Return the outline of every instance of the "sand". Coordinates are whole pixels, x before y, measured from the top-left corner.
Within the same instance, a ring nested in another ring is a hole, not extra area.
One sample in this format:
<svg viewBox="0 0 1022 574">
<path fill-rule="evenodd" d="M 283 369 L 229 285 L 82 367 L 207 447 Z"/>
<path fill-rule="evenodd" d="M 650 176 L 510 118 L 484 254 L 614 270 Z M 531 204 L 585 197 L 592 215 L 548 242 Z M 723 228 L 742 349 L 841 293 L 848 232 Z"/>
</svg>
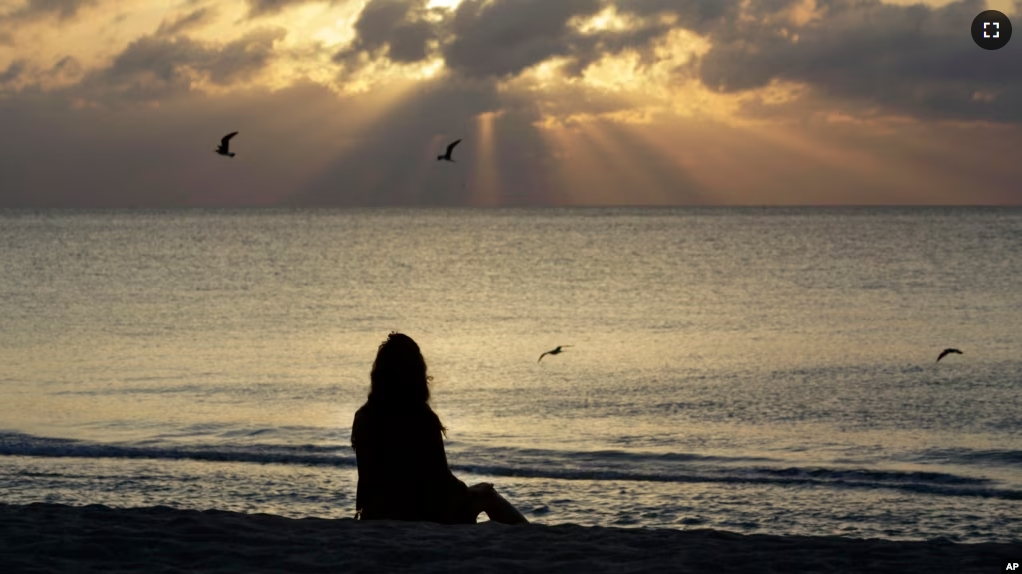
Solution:
<svg viewBox="0 0 1022 574">
<path fill-rule="evenodd" d="M 456 572 L 741 572 L 745 573 L 818 572 L 836 573 L 867 572 L 988 573 L 1003 572 L 1006 559 L 1022 562 L 1022 544 L 957 544 L 946 541 L 904 542 L 826 537 L 788 537 L 768 535 L 747 535 L 709 530 L 665 530 L 583 527 L 571 524 L 510 526 L 488 523 L 471 526 L 443 526 L 427 523 L 359 522 L 349 519 L 291 519 L 272 515 L 174 509 L 166 507 L 117 509 L 96 505 L 81 507 L 48 504 L 0 505 L 0 573 L 39 572 L 213 572 L 236 573 L 277 572 Z"/>
</svg>

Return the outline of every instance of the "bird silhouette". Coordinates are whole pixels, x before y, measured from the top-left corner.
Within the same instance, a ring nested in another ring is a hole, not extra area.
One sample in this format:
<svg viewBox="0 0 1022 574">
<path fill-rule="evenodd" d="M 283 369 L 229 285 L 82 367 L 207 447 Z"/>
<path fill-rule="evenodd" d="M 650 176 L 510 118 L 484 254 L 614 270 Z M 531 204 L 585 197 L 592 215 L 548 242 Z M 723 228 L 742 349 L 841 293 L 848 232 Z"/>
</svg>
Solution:
<svg viewBox="0 0 1022 574">
<path fill-rule="evenodd" d="M 459 139 L 448 145 L 446 153 L 437 157 L 437 161 L 447 161 L 454 162 L 452 155 L 453 149 L 463 140 Z"/>
<path fill-rule="evenodd" d="M 561 353 L 563 348 L 567 347 L 571 347 L 574 345 L 562 345 L 564 346 L 559 346 L 552 350 L 544 353 L 540 356 L 537 362 L 538 364 L 544 356 L 548 355 L 556 355 Z"/>
<path fill-rule="evenodd" d="M 940 353 L 936 361 L 938 362 L 944 357 L 949 354 L 953 353 L 958 354 L 963 354 L 963 352 L 957 349 L 951 348 L 947 348 Z"/>
<path fill-rule="evenodd" d="M 233 157 L 237 154 L 229 151 L 229 140 L 240 132 L 235 131 L 228 134 L 222 138 L 219 147 L 214 151 L 218 154 L 224 156 Z"/>
</svg>

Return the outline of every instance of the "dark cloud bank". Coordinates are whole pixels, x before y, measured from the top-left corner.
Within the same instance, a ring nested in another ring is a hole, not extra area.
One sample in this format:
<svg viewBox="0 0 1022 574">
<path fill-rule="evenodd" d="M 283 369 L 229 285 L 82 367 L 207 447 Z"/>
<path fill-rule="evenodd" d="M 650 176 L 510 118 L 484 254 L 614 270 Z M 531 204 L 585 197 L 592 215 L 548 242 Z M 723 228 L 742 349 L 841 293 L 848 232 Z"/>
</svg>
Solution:
<svg viewBox="0 0 1022 574">
<path fill-rule="evenodd" d="M 386 57 L 399 62 L 416 62 L 439 54 L 449 69 L 469 78 L 507 78 L 556 56 L 573 62 L 566 69 L 577 72 L 604 55 L 630 49 L 645 52 L 672 28 L 656 23 L 623 33 L 608 31 L 585 35 L 568 25 L 571 18 L 592 16 L 612 2 L 620 13 L 639 17 L 674 15 L 677 26 L 706 36 L 713 46 L 709 54 L 678 74 L 693 74 L 712 89 L 727 92 L 757 89 L 775 80 L 805 83 L 824 96 L 883 106 L 893 113 L 922 117 L 1016 122 L 1022 120 L 1022 41 L 995 52 L 978 49 L 968 32 L 973 18 L 986 7 L 984 0 L 964 0 L 939 7 L 886 5 L 878 0 L 820 0 L 817 4 L 821 18 L 797 27 L 784 17 L 796 0 L 767 0 L 751 3 L 742 15 L 739 0 L 618 0 L 614 2 L 595 0 L 464 0 L 455 11 L 439 21 L 428 20 L 424 0 L 371 0 L 357 23 L 355 43 L 337 54 L 337 61 L 353 65 L 360 57 Z"/>
<path fill-rule="evenodd" d="M 714 38 L 714 48 L 699 62 L 700 77 L 707 86 L 729 92 L 759 88 L 776 79 L 806 83 L 821 94 L 879 105 L 895 113 L 924 118 L 1017 122 L 1022 120 L 1022 43 L 1015 42 L 998 51 L 986 51 L 975 45 L 968 31 L 972 21 L 985 7 L 983 0 L 965 0 L 934 9 L 923 6 L 890 6 L 875 0 L 822 0 L 818 3 L 825 12 L 823 20 L 790 31 L 799 35 L 797 43 L 778 33 L 775 26 L 730 22 L 723 25 Z"/>
<path fill-rule="evenodd" d="M 426 8 L 428 0 L 369 0 L 355 24 L 355 41 L 335 54 L 335 61 L 349 73 L 372 59 L 383 58 L 400 63 L 414 63 L 441 56 L 450 70 L 463 78 L 494 81 L 513 77 L 532 66 L 556 57 L 567 59 L 566 71 L 577 74 L 602 56 L 633 49 L 652 58 L 650 48 L 673 28 L 649 17 L 672 15 L 676 26 L 709 38 L 711 51 L 677 73 L 696 77 L 713 90 L 735 92 L 760 88 L 776 80 L 803 83 L 827 98 L 880 106 L 892 113 L 927 118 L 1013 122 L 1022 121 L 1022 42 L 1013 42 L 995 53 L 977 48 L 968 33 L 971 20 L 985 8 L 985 0 L 962 0 L 939 7 L 885 5 L 879 0 L 818 0 L 819 18 L 797 27 L 785 17 L 798 0 L 754 0 L 743 7 L 740 0 L 465 0 L 453 11 Z M 200 7 L 177 18 L 163 21 L 155 34 L 133 41 L 106 69 L 90 73 L 85 81 L 99 100 L 103 92 L 138 99 L 186 91 L 182 67 L 208 74 L 215 83 L 227 85 L 261 69 L 272 56 L 273 43 L 286 32 L 268 28 L 222 46 L 204 45 L 179 35 L 208 22 L 214 13 L 210 7 Z M 593 16 L 611 4 L 622 15 L 646 18 L 647 24 L 635 30 L 582 34 L 569 24 L 573 19 Z M 65 20 L 100 0 L 32 0 L 5 20 L 51 15 Z M 249 0 L 252 16 L 272 14 L 310 0 Z M 23 71 L 14 64 L 0 75 L 6 82 Z"/>
</svg>

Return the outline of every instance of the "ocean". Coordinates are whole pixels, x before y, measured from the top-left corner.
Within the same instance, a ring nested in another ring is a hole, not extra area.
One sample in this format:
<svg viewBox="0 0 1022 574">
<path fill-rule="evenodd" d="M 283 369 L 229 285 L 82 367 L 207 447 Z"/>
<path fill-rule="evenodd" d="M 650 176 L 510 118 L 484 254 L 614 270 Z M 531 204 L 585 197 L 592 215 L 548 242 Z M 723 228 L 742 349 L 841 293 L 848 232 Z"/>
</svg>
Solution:
<svg viewBox="0 0 1022 574">
<path fill-rule="evenodd" d="M 354 515 L 356 467 L 349 440 L 353 412 L 365 401 L 375 349 L 391 330 L 406 333 L 420 344 L 433 376 L 433 406 L 448 429 L 447 454 L 454 473 L 468 483 L 490 481 L 533 522 L 914 540 L 940 538 L 961 542 L 1022 541 L 1022 220 L 1022 208 L 845 208 L 445 209 L 0 211 L 0 503 L 49 502 L 134 507 L 155 505 L 336 518 Z M 558 345 L 572 345 L 559 355 L 537 358 Z M 946 346 L 963 350 L 935 362 Z"/>
</svg>

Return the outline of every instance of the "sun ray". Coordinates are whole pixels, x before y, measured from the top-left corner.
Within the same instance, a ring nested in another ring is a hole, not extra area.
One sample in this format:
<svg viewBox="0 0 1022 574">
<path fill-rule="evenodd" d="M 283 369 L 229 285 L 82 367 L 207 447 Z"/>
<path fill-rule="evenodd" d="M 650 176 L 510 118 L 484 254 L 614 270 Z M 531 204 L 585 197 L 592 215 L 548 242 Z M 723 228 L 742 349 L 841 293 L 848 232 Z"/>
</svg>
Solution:
<svg viewBox="0 0 1022 574">
<path fill-rule="evenodd" d="M 339 94 L 336 107 L 324 113 L 343 114 L 345 125 L 337 130 L 351 135 L 370 133 L 375 125 L 382 121 L 411 98 L 415 97 L 421 84 L 416 80 L 405 80 L 378 87 L 370 93 Z M 416 167 L 403 180 L 399 193 L 404 197 L 417 197 L 421 192 L 424 183 L 428 176 L 432 149 L 426 149 L 427 144 L 433 149 L 437 142 L 433 141 L 424 145 L 420 161 L 416 163 Z M 307 169 L 302 181 L 307 184 L 319 179 L 330 170 L 331 166 L 356 149 L 359 143 L 356 136 L 344 143 L 331 146 L 333 154 L 328 161 L 322 161 L 316 169 Z M 296 185 L 288 194 L 297 196 L 302 193 L 303 185 Z M 371 186 L 377 176 L 369 173 L 365 186 Z M 434 140 L 443 137 L 437 135 Z"/>
<path fill-rule="evenodd" d="M 856 179 L 864 181 L 884 181 L 883 188 L 888 189 L 892 186 L 910 185 L 914 174 L 903 164 L 899 167 L 888 165 L 877 155 L 854 149 L 848 145 L 838 146 L 822 137 L 810 138 L 794 128 L 782 128 L 762 126 L 748 127 L 745 133 L 747 137 L 755 141 L 757 149 L 767 149 L 779 152 L 789 159 L 783 164 L 776 164 L 775 177 L 784 177 L 783 172 L 794 173 L 796 165 L 809 165 L 826 170 L 845 180 Z M 858 197 L 865 203 L 881 201 L 883 192 L 874 187 L 864 186 Z M 822 203 L 845 203 L 850 197 L 826 196 Z M 788 196 L 787 203 L 799 203 L 801 199 L 798 194 L 793 193 Z M 798 193 L 804 193 L 806 189 L 799 189 Z"/>
<path fill-rule="evenodd" d="M 495 119 L 500 116 L 500 112 L 486 112 L 476 117 L 477 131 L 477 139 L 475 147 L 475 170 L 472 178 L 470 198 L 472 205 L 483 206 L 492 206 L 499 205 L 501 193 L 499 168 L 497 162 L 497 153 L 494 132 Z"/>
<path fill-rule="evenodd" d="M 586 133 L 581 123 L 568 126 L 555 124 L 538 126 L 541 135 L 558 160 L 555 175 L 559 190 L 565 198 L 564 204 L 573 205 L 628 205 L 638 203 L 624 194 L 622 190 L 627 190 L 629 182 L 622 172 L 607 161 L 606 152 L 600 149 Z"/>
<path fill-rule="evenodd" d="M 775 148 L 765 153 L 763 143 L 745 126 L 733 126 L 721 125 L 718 132 L 708 134 L 702 145 L 690 147 L 690 151 L 695 157 L 693 161 L 699 166 L 694 172 L 695 180 L 723 198 L 722 203 L 739 204 L 787 204 L 813 176 L 808 175 L 807 164 Z M 778 186 L 771 194 L 761 193 L 765 182 L 783 181 L 787 183 Z M 769 194 L 772 199 L 765 199 Z"/>
<path fill-rule="evenodd" d="M 422 145 L 413 169 L 404 179 L 399 192 L 402 202 L 413 203 L 429 199 L 425 196 L 430 190 L 428 184 L 436 175 L 438 166 L 436 158 L 450 142 L 448 137 L 442 134 L 436 134 Z"/>
<path fill-rule="evenodd" d="M 692 121 L 658 130 L 643 130 L 635 132 L 670 158 L 672 162 L 686 166 L 686 172 L 703 190 L 710 203 L 733 204 L 796 204 L 808 202 L 816 204 L 863 204 L 884 203 L 894 193 L 908 202 L 932 200 L 935 196 L 951 202 L 954 186 L 933 176 L 932 171 L 903 160 L 895 162 L 871 150 L 865 141 L 858 145 L 847 139 L 812 133 L 799 126 L 772 124 L 753 124 L 738 126 Z M 836 185 L 821 182 L 841 182 Z"/>
<path fill-rule="evenodd" d="M 571 205 L 583 203 L 586 198 L 580 196 L 577 190 L 582 188 L 578 180 L 570 166 L 577 162 L 577 153 L 575 144 L 570 139 L 567 127 L 550 122 L 536 126 L 539 135 L 551 155 L 555 160 L 555 167 L 551 175 L 552 187 L 557 197 L 547 197 L 548 203 L 556 205 Z"/>
<path fill-rule="evenodd" d="M 581 134 L 591 145 L 609 170 L 614 172 L 621 182 L 619 203 L 638 204 L 662 204 L 668 199 L 658 182 L 654 181 L 642 168 L 641 163 L 634 157 L 634 152 L 609 135 L 605 127 L 598 121 L 586 121 L 579 124 Z"/>
<path fill-rule="evenodd" d="M 606 131 L 609 139 L 616 142 L 623 142 L 620 146 L 630 150 L 630 157 L 635 159 L 634 168 L 642 172 L 641 180 L 649 182 L 650 190 L 657 195 L 656 202 L 664 205 L 673 204 L 716 204 L 720 202 L 718 197 L 705 193 L 706 189 L 698 183 L 693 173 L 696 164 L 674 151 L 674 146 L 656 140 L 650 135 L 663 129 L 662 124 L 671 120 L 661 117 L 656 119 L 656 123 L 616 122 L 606 122 Z M 686 150 L 702 148 L 707 139 L 698 135 L 690 126 L 676 121 L 674 134 L 684 134 Z"/>
</svg>

